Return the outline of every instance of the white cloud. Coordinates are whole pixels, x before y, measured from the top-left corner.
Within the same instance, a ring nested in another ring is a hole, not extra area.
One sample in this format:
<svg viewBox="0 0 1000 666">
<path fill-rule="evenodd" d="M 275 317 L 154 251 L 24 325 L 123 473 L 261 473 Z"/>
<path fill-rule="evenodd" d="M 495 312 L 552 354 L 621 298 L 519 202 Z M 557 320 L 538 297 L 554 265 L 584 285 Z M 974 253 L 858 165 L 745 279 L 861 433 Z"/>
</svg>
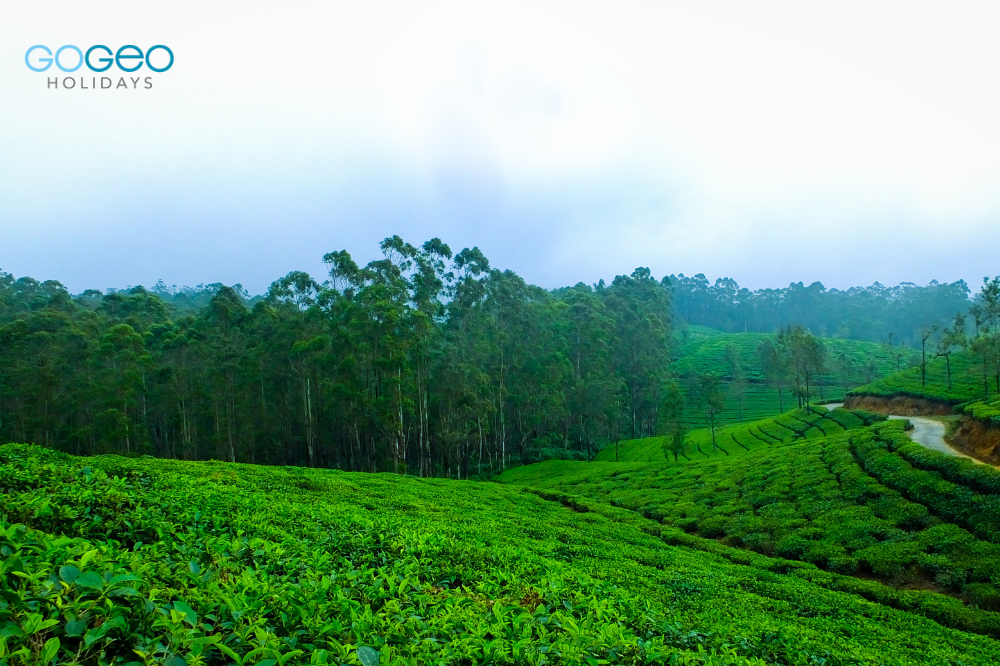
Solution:
<svg viewBox="0 0 1000 666">
<path fill-rule="evenodd" d="M 0 172 L 0 268 L 66 280 L 72 287 L 143 282 L 241 281 L 257 289 L 289 269 L 318 267 L 321 253 L 344 246 L 364 257 L 380 237 L 396 232 L 414 240 L 436 234 L 455 245 L 480 244 L 494 262 L 549 286 L 610 276 L 641 263 L 663 272 L 730 274 L 755 286 L 815 278 L 838 287 L 869 280 L 976 279 L 994 269 L 990 253 L 941 242 L 942 233 L 985 246 L 998 242 L 1000 156 L 1000 45 L 993 36 L 999 11 L 993 4 L 837 3 L 492 2 L 243 4 L 183 2 L 153 9 L 119 1 L 94 5 L 57 1 L 7 7 L 0 28 L 0 100 Z M 24 50 L 34 44 L 170 44 L 178 59 L 151 91 L 52 91 L 23 64 Z M 828 250 L 816 253 L 805 247 L 819 238 Z"/>
</svg>

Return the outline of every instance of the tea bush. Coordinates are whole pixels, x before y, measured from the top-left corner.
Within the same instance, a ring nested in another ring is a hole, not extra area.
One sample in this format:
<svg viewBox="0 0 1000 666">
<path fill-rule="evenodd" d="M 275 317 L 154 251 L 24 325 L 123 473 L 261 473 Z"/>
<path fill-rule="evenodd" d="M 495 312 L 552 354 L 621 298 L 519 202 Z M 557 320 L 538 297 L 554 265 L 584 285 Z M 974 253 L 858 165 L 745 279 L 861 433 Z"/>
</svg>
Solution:
<svg viewBox="0 0 1000 666">
<path fill-rule="evenodd" d="M 918 469 L 940 472 L 943 478 L 958 484 L 965 485 L 980 493 L 987 494 L 1000 494 L 1000 470 L 988 465 L 978 464 L 969 458 L 951 455 L 926 448 L 916 443 L 893 439 L 893 450 Z"/>
<path fill-rule="evenodd" d="M 242 664 L 264 666 L 291 664 L 710 664 L 714 665 L 983 664 L 1000 660 L 993 616 L 931 591 L 902 590 L 727 546 L 646 518 L 634 511 L 551 491 L 496 484 L 316 470 L 114 457 L 77 458 L 33 446 L 0 446 L 0 662 L 7 664 Z M 746 515 L 745 542 L 758 532 Z M 970 592 L 985 600 L 992 592 L 981 585 Z M 623 467 L 595 462 L 590 469 Z"/>
<path fill-rule="evenodd" d="M 716 448 L 712 447 L 710 429 L 701 429 L 687 433 L 687 459 L 694 460 L 739 455 L 749 450 L 840 433 L 846 430 L 858 428 L 885 419 L 885 416 L 861 410 L 829 409 L 821 406 L 810 406 L 756 421 L 725 426 L 716 429 Z M 595 459 L 601 461 L 632 462 L 658 462 L 664 460 L 663 437 L 652 437 L 640 439 L 628 440 L 607 446 L 599 452 Z"/>
<path fill-rule="evenodd" d="M 944 358 L 934 358 L 928 354 L 925 384 L 919 365 L 879 378 L 872 382 L 852 389 L 850 394 L 864 394 L 887 397 L 904 395 L 953 403 L 963 403 L 969 401 L 982 399 L 984 392 L 982 372 L 975 356 L 970 352 L 959 352 L 952 355 L 950 360 L 952 376 L 951 388 L 948 383 L 947 362 Z"/>
<path fill-rule="evenodd" d="M 912 452 L 911 442 L 902 431 L 902 423 L 897 420 L 850 436 L 851 449 L 865 470 L 887 485 L 898 490 L 911 500 L 919 502 L 944 519 L 967 528 L 982 538 L 1000 544 L 1000 495 L 991 492 L 983 494 L 962 483 L 952 483 L 939 472 L 916 467 L 897 451 L 903 448 Z M 962 482 L 970 476 L 954 472 L 950 476 Z M 919 456 L 918 460 L 927 461 L 927 457 Z"/>
<path fill-rule="evenodd" d="M 995 397 L 990 399 L 970 402 L 960 405 L 959 408 L 966 414 L 995 428 L 1000 427 L 1000 398 Z"/>
<path fill-rule="evenodd" d="M 765 555 L 806 562 L 836 574 L 869 576 L 893 587 L 915 586 L 951 595 L 945 606 L 963 601 L 991 612 L 1000 609 L 991 590 L 1000 590 L 1000 545 L 995 544 L 999 495 L 981 495 L 963 486 L 943 480 L 939 474 L 915 469 L 889 447 L 911 450 L 915 445 L 903 434 L 903 421 L 892 421 L 834 436 L 809 438 L 781 446 L 762 447 L 739 456 L 686 463 L 575 465 L 508 470 L 500 480 L 558 490 L 621 506 L 680 530 Z M 996 628 L 1000 615 L 976 612 L 975 626 Z"/>
</svg>

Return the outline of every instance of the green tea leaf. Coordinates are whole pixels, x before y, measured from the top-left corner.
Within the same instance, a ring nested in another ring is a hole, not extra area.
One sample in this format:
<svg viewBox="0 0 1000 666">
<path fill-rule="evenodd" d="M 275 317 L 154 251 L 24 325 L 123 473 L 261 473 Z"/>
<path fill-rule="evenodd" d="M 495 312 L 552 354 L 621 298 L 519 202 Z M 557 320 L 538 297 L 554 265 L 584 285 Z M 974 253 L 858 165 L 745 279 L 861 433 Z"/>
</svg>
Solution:
<svg viewBox="0 0 1000 666">
<path fill-rule="evenodd" d="M 193 627 L 197 624 L 197 613 L 187 604 L 180 601 L 175 601 L 173 604 L 173 609 L 178 612 L 184 615 L 184 621 Z"/>
<path fill-rule="evenodd" d="M 54 661 L 58 654 L 60 647 L 60 640 L 56 637 L 51 638 L 44 644 L 42 652 L 42 663 L 48 663 Z"/>
<path fill-rule="evenodd" d="M 60 578 L 66 583 L 71 585 L 77 580 L 81 572 L 76 566 L 67 565 L 60 568 L 59 573 Z"/>
<path fill-rule="evenodd" d="M 82 636 L 86 629 L 88 624 L 86 620 L 74 620 L 66 623 L 64 629 L 66 636 L 73 637 L 77 637 Z"/>
<path fill-rule="evenodd" d="M 363 666 L 378 666 L 380 658 L 379 653 L 373 648 L 366 646 L 359 646 L 356 651 L 357 655 Z"/>
<path fill-rule="evenodd" d="M 102 590 L 104 587 L 104 582 L 100 575 L 92 571 L 87 571 L 82 574 L 76 579 L 75 584 L 79 587 L 83 587 L 98 590 Z"/>
</svg>

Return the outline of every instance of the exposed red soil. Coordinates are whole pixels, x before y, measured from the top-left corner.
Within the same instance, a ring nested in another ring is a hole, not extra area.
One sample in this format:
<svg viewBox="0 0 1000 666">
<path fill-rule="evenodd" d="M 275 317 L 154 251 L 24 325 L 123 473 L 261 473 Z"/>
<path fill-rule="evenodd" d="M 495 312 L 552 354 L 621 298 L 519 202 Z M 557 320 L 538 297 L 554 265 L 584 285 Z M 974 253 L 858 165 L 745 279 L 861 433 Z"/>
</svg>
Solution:
<svg viewBox="0 0 1000 666">
<path fill-rule="evenodd" d="M 971 456 L 983 461 L 995 464 L 1000 463 L 1000 429 L 991 426 L 968 415 L 963 415 L 960 424 L 951 437 L 951 444 Z"/>
<path fill-rule="evenodd" d="M 848 409 L 860 409 L 868 411 L 905 416 L 916 416 L 949 415 L 954 413 L 951 404 L 927 399 L 908 396 L 895 396 L 890 398 L 886 397 L 869 395 L 850 395 L 845 398 L 844 407 Z"/>
</svg>

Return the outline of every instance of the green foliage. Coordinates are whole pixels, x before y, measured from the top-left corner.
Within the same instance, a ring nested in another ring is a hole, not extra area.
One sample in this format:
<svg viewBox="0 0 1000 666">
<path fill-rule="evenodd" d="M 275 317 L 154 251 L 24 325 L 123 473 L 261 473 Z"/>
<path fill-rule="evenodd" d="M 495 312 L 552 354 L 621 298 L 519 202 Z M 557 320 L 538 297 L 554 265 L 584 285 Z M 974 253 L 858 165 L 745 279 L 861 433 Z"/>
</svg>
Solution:
<svg viewBox="0 0 1000 666">
<path fill-rule="evenodd" d="M 970 402 L 961 405 L 962 411 L 977 420 L 995 427 L 1000 427 L 1000 397 L 989 400 L 983 400 Z"/>
<path fill-rule="evenodd" d="M 927 324 L 945 326 L 956 312 L 969 307 L 970 288 L 964 281 L 949 283 L 932 282 L 924 287 L 906 282 L 890 288 L 877 283 L 867 287 L 855 287 L 847 290 L 827 289 L 818 281 L 809 285 L 798 282 L 781 289 L 768 288 L 753 290 L 742 288 L 731 278 L 719 278 L 712 284 L 702 273 L 689 278 L 682 274 L 667 276 L 679 318 L 692 325 L 702 325 L 729 332 L 770 332 L 795 324 L 803 325 L 816 335 L 880 342 L 892 340 L 907 346 L 919 346 L 919 329 Z"/>
<path fill-rule="evenodd" d="M 716 433 L 717 449 L 712 449 L 711 434 L 707 429 L 697 430 L 687 433 L 685 449 L 691 460 L 696 460 L 731 455 L 739 456 L 750 450 L 835 434 L 883 420 L 885 416 L 861 410 L 829 409 L 820 406 L 793 410 L 777 416 L 748 423 L 737 423 L 718 429 Z M 666 444 L 665 437 L 657 437 L 623 441 L 606 447 L 599 452 L 594 460 L 628 462 L 660 462 L 663 458 L 662 449 Z"/>
<path fill-rule="evenodd" d="M 688 326 L 675 334 L 673 371 L 681 377 L 681 386 L 687 389 L 690 377 L 716 374 L 722 378 L 722 388 L 728 397 L 725 407 L 716 414 L 717 424 L 725 424 L 757 420 L 781 413 L 797 403 L 794 371 L 789 367 L 774 335 L 759 333 L 726 333 L 700 326 Z M 851 388 L 919 360 L 919 353 L 909 348 L 834 338 L 821 338 L 825 360 L 819 373 L 810 379 L 811 398 L 824 402 L 840 401 Z M 705 411 L 691 409 L 684 415 L 684 424 L 687 429 L 705 428 L 709 425 Z"/>
<path fill-rule="evenodd" d="M 926 374 L 926 386 L 921 382 L 921 369 L 919 365 L 887 376 L 853 389 L 850 393 L 890 397 L 904 395 L 956 403 L 980 399 L 984 393 L 981 372 L 978 368 L 975 356 L 970 351 L 951 354 L 950 362 L 952 370 L 952 389 L 948 387 L 947 359 L 935 358 L 928 360 Z"/>
<path fill-rule="evenodd" d="M 981 494 L 1000 494 L 1000 471 L 991 466 L 978 463 L 969 458 L 945 454 L 912 442 L 898 441 L 893 440 L 893 450 L 918 469 L 938 472 L 945 479 L 954 483 L 967 486 Z"/>
<path fill-rule="evenodd" d="M 513 486 L 331 471 L 116 457 L 76 458 L 36 447 L 0 446 L 0 495 L 5 514 L 0 529 L 0 660 L 15 666 L 46 663 L 279 664 L 555 663 L 698 664 L 715 666 L 988 663 L 1000 658 L 995 641 L 940 624 L 989 632 L 989 614 L 972 615 L 959 601 L 927 592 L 897 590 L 786 560 L 749 553 L 644 518 L 635 512 L 548 491 L 525 492 Z M 989 599 L 990 590 L 976 588 L 977 598 Z"/>
<path fill-rule="evenodd" d="M 672 453 L 675 461 L 682 456 L 687 460 L 686 433 L 683 423 L 686 399 L 677 382 L 672 381 L 665 387 L 663 401 L 660 407 L 659 414 L 660 425 L 659 430 L 663 438 L 662 448 L 665 456 L 669 457 Z"/>
<path fill-rule="evenodd" d="M 701 374 L 713 372 L 726 377 L 730 376 L 731 364 L 728 357 L 731 348 L 736 350 L 742 365 L 751 381 L 764 382 L 766 377 L 757 354 L 757 348 L 762 342 L 775 339 L 770 333 L 727 333 L 702 326 L 686 326 L 673 335 L 676 340 L 674 370 L 681 376 L 691 372 Z M 888 348 L 882 344 L 848 339 L 824 337 L 820 339 L 827 349 L 827 356 L 833 360 L 844 354 L 851 360 L 854 368 L 851 379 L 856 382 L 865 378 L 865 368 L 871 361 L 875 361 L 877 374 L 882 375 L 894 371 L 898 361 L 905 367 L 911 362 L 919 360 L 919 353 L 913 349 L 900 347 Z M 835 396 L 840 379 L 832 370 L 822 376 L 824 386 Z M 904 355 L 900 362 L 893 355 L 898 353 Z"/>
<path fill-rule="evenodd" d="M 962 405 L 967 413 L 986 422 L 995 422 L 998 411 L 996 406 L 1000 392 L 1000 276 L 992 279 L 985 278 L 982 290 L 968 309 L 968 317 L 960 310 L 956 312 L 949 327 L 944 327 L 939 334 L 936 326 L 924 328 L 921 337 L 927 357 L 920 367 L 894 374 L 855 389 L 853 393 L 886 396 L 904 395 L 920 397 Z M 970 319 L 975 327 L 972 334 L 967 330 Z"/>
<path fill-rule="evenodd" d="M 913 586 L 956 596 L 974 606 L 959 608 L 960 602 L 952 598 L 938 598 L 923 611 L 944 623 L 1000 637 L 1000 606 L 993 603 L 1000 595 L 1000 550 L 991 531 L 997 523 L 992 509 L 1000 495 L 979 496 L 961 486 L 943 481 L 938 474 L 915 469 L 900 472 L 902 460 L 886 449 L 888 441 L 914 446 L 902 433 L 903 422 L 896 421 L 774 448 L 762 448 L 740 457 L 683 464 L 606 464 L 544 466 L 509 471 L 500 477 L 503 481 L 580 495 L 628 509 L 679 530 L 772 557 L 808 563 L 840 576 L 864 575 L 898 589 Z M 901 598 L 887 592 L 877 596 L 881 603 L 907 608 Z M 827 580 L 838 589 L 855 589 L 854 584 L 836 576 Z M 932 488 L 927 481 L 934 476 L 938 483 Z"/>
<path fill-rule="evenodd" d="M 979 476 L 960 472 L 958 466 L 945 468 L 928 456 L 913 456 L 911 442 L 902 431 L 900 422 L 890 422 L 851 437 L 851 447 L 864 469 L 888 486 L 901 492 L 910 499 L 926 506 L 938 516 L 968 529 L 983 539 L 1000 544 L 1000 496 L 993 488 L 995 475 L 985 471 Z M 986 486 L 986 493 L 973 490 L 973 484 L 977 489 Z M 947 469 L 951 482 L 941 473 Z M 903 450 L 910 452 L 910 456 L 902 455 Z"/>
<path fill-rule="evenodd" d="M 552 457 L 585 459 L 602 444 L 614 439 L 655 434 L 661 387 L 667 378 L 672 317 L 668 291 L 644 267 L 594 287 L 581 284 L 552 293 L 528 284 L 513 272 L 494 269 L 476 247 L 456 254 L 437 238 L 416 247 L 393 235 L 379 244 L 384 257 L 360 267 L 345 250 L 325 255 L 330 279 L 321 283 L 298 270 L 274 282 L 264 298 L 250 299 L 241 287 L 210 286 L 190 293 L 159 285 L 152 293 L 140 287 L 106 294 L 90 290 L 74 300 L 59 283 L 40 283 L 0 272 L 0 441 L 27 441 L 78 454 L 151 454 L 159 457 L 292 464 L 463 478 L 489 475 L 510 466 Z"/>
</svg>

